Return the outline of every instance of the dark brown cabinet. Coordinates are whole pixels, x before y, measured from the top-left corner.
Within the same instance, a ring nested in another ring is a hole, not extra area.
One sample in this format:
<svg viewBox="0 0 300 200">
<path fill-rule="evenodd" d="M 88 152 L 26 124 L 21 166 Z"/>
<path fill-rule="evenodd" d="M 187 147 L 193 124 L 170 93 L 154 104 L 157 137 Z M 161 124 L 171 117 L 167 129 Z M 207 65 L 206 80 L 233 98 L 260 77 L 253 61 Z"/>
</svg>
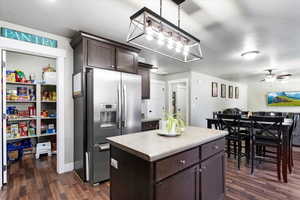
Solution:
<svg viewBox="0 0 300 200">
<path fill-rule="evenodd" d="M 142 131 L 146 131 L 159 129 L 159 120 L 154 120 L 156 121 L 150 121 L 142 122 Z"/>
<path fill-rule="evenodd" d="M 200 200 L 223 200 L 225 191 L 224 190 L 225 186 L 224 179 L 225 181 L 224 174 L 225 169 L 224 166 L 224 153 L 220 153 L 216 155 L 201 163 L 201 168 L 200 166 L 201 171 L 200 176 L 201 196 Z"/>
<path fill-rule="evenodd" d="M 83 32 L 80 32 L 72 38 L 71 45 L 74 50 L 74 73 L 78 73 L 88 67 L 93 67 L 119 71 L 133 73 L 137 74 L 137 59 L 140 49 L 124 44 L 104 38 L 87 33 Z"/>
<path fill-rule="evenodd" d="M 104 43 L 92 40 L 87 40 L 87 65 L 92 67 L 96 67 L 110 69 L 115 69 L 115 47 L 112 46 Z"/>
<path fill-rule="evenodd" d="M 135 199 L 148 200 L 224 200 L 225 196 L 225 181 L 224 150 L 225 140 L 222 138 L 191 149 L 178 153 L 156 161 L 150 162 L 124 151 L 113 145 L 111 147 L 111 158 L 118 161 L 117 169 L 111 166 L 111 188 L 112 200 L 131 200 Z"/>
<path fill-rule="evenodd" d="M 137 53 L 124 49 L 118 48 L 116 50 L 116 69 L 119 71 L 133 73 L 137 73 Z"/>
<path fill-rule="evenodd" d="M 198 198 L 199 191 L 198 184 L 199 180 L 199 176 L 197 176 L 198 166 L 194 166 L 179 173 L 157 184 L 156 183 L 155 189 L 156 193 L 155 194 L 156 198 L 154 199 L 159 200 L 197 200 Z"/>
<path fill-rule="evenodd" d="M 152 65 L 147 64 L 143 63 L 139 63 L 138 66 L 138 74 L 141 75 L 142 79 L 142 99 L 150 99 L 150 70 L 152 67 Z"/>
</svg>

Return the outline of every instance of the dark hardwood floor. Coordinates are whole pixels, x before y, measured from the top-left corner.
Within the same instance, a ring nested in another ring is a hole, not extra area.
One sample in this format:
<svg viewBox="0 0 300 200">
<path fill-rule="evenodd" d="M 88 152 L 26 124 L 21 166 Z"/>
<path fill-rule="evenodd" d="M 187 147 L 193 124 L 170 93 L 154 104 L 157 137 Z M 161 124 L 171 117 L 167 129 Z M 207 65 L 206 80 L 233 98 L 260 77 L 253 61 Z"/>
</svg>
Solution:
<svg viewBox="0 0 300 200">
<path fill-rule="evenodd" d="M 55 165 L 56 167 L 56 160 L 55 156 L 51 157 L 44 157 L 38 160 L 28 156 L 23 161 L 12 164 L 9 168 L 9 183 L 0 193 L 0 199 L 7 199 L 11 200 L 16 199 L 36 200 L 41 199 L 68 199 L 72 200 L 81 199 L 90 199 L 109 200 L 109 183 L 105 183 L 94 187 L 84 183 L 72 172 L 60 175 L 56 174 Z M 239 172 L 233 160 L 227 160 L 226 185 L 226 200 L 296 200 L 300 199 L 300 152 L 294 152 L 295 158 L 295 166 L 293 174 L 289 175 L 289 183 L 286 184 L 278 182 L 275 167 L 269 164 L 264 164 L 255 170 L 255 175 L 250 175 L 250 169 L 243 165 Z"/>
</svg>

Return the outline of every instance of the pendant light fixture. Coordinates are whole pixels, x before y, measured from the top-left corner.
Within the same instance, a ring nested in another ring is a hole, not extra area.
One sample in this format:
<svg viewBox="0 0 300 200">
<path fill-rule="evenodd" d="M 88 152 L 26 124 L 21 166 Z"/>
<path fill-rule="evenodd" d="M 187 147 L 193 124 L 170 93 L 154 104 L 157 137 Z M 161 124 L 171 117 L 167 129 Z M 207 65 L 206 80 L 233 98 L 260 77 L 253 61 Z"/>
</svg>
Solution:
<svg viewBox="0 0 300 200">
<path fill-rule="evenodd" d="M 189 62 L 198 60 L 203 58 L 202 52 L 200 44 L 200 40 L 180 28 L 180 16 L 181 4 L 186 0 L 171 0 L 178 5 L 178 24 L 176 25 L 162 17 L 162 0 L 160 0 L 160 14 L 158 14 L 149 9 L 145 7 L 140 10 L 131 16 L 130 19 L 131 21 L 127 38 L 127 42 L 134 44 L 140 47 L 183 62 Z"/>
</svg>

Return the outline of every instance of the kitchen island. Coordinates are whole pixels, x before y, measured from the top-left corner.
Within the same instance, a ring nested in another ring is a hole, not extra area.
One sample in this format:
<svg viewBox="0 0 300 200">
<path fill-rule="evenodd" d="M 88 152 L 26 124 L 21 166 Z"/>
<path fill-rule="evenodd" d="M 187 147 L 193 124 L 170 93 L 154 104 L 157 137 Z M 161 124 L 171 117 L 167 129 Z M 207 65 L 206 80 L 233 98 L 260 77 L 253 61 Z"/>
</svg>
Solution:
<svg viewBox="0 0 300 200">
<path fill-rule="evenodd" d="M 224 171 L 224 152 L 225 142 L 224 138 L 227 132 L 197 127 L 187 127 L 183 135 L 176 137 L 165 137 L 157 135 L 157 130 L 107 138 L 111 145 L 110 151 L 111 161 L 110 173 L 111 175 L 111 200 L 220 200 L 224 199 L 225 184 Z"/>
</svg>

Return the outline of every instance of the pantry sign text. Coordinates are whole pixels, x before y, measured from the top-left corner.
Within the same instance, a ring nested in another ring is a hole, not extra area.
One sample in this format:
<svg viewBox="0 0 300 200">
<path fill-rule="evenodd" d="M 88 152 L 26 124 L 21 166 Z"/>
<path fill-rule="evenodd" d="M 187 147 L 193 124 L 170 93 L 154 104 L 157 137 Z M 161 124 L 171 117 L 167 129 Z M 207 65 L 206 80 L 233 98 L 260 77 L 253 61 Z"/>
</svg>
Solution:
<svg viewBox="0 0 300 200">
<path fill-rule="evenodd" d="M 31 34 L 18 31 L 7 28 L 1 27 L 0 35 L 3 37 L 4 37 L 17 40 L 28 42 L 41 45 L 50 47 L 55 48 L 57 48 L 57 40 L 55 40 L 39 36 Z"/>
</svg>

